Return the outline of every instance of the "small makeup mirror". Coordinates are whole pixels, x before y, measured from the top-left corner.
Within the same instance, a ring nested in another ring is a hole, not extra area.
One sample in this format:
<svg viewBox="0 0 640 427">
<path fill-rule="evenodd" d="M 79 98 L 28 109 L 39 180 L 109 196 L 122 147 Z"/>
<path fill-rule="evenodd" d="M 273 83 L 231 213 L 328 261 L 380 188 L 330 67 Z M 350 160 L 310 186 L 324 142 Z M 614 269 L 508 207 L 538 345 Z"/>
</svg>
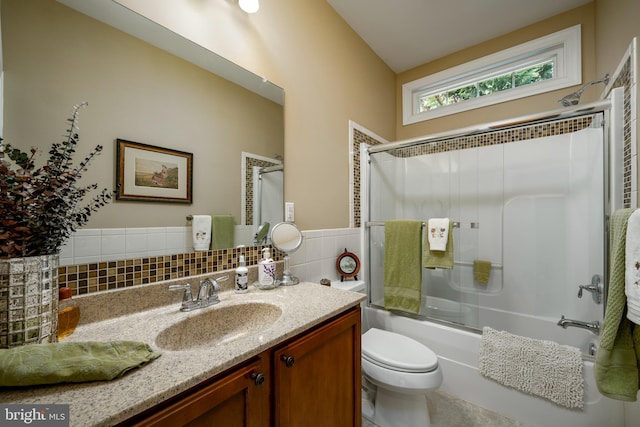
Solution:
<svg viewBox="0 0 640 427">
<path fill-rule="evenodd" d="M 296 251 L 302 243 L 303 238 L 302 234 L 295 224 L 290 222 L 282 222 L 277 224 L 272 228 L 271 235 L 271 244 L 277 249 L 285 253 L 284 262 L 284 271 L 282 277 L 277 280 L 281 286 L 287 286 L 299 284 L 299 279 L 291 275 L 289 268 L 289 254 Z"/>
</svg>

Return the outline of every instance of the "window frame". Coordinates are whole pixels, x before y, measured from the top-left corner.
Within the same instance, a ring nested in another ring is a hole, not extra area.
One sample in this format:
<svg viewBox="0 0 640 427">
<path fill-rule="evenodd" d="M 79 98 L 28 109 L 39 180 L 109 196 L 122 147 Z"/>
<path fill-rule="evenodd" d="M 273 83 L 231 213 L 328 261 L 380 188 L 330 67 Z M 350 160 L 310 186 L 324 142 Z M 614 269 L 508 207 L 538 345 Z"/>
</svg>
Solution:
<svg viewBox="0 0 640 427">
<path fill-rule="evenodd" d="M 419 79 L 403 84 L 402 93 L 403 125 L 407 125 L 491 105 L 581 84 L 581 24 L 574 26 L 513 47 Z M 553 56 L 555 58 L 554 69 L 555 76 L 550 79 L 482 96 L 439 108 L 418 113 L 419 97 L 486 80 L 489 77 L 504 74 L 519 64 L 535 61 Z"/>
</svg>

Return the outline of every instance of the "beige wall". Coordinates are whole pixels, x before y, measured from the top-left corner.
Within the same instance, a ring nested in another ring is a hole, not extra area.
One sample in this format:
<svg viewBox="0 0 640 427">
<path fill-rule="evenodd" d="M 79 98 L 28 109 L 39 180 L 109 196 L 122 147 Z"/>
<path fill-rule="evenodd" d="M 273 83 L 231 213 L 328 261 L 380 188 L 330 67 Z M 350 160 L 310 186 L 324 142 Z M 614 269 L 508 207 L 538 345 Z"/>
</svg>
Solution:
<svg viewBox="0 0 640 427">
<path fill-rule="evenodd" d="M 387 139 L 395 139 L 395 75 L 350 28 L 324 0 L 264 0 L 258 13 L 249 16 L 240 10 L 236 3 L 228 0 L 210 0 L 206 2 L 177 2 L 173 0 L 119 0 L 122 4 L 189 38 L 284 88 L 285 92 L 285 200 L 295 202 L 295 222 L 303 229 L 343 228 L 349 225 L 348 156 L 349 120 L 353 120 Z"/>
<path fill-rule="evenodd" d="M 76 158 L 76 163 L 98 143 L 104 146 L 104 152 L 93 161 L 82 181 L 87 184 L 97 182 L 101 188 L 115 188 L 115 139 L 119 138 L 194 153 L 193 205 L 115 201 L 93 215 L 87 228 L 186 226 L 186 215 L 198 213 L 224 214 L 232 213 L 240 225 L 241 151 L 268 157 L 283 153 L 283 114 L 281 106 L 123 33 L 50 0 L 2 0 L 2 24 L 4 67 L 4 140 L 27 151 L 31 145 L 43 148 L 42 163 L 52 142 L 60 140 L 68 125 L 67 120 L 74 104 L 86 100 L 90 105 L 80 112 L 80 143 Z"/>
<path fill-rule="evenodd" d="M 605 72 L 611 72 L 628 46 L 632 36 L 638 33 L 637 15 L 640 4 L 634 0 L 601 0 L 416 68 L 396 76 L 341 19 L 325 1 L 268 0 L 262 2 L 260 12 L 250 16 L 238 9 L 237 3 L 225 0 L 212 0 L 205 2 L 177 2 L 170 0 L 118 0 L 125 5 L 285 88 L 285 199 L 296 203 L 296 221 L 302 229 L 336 228 L 348 225 L 349 198 L 348 189 L 348 121 L 352 120 L 389 140 L 404 139 L 449 129 L 557 108 L 557 99 L 575 88 L 567 89 L 408 126 L 401 126 L 401 85 L 406 82 L 492 53 L 578 23 L 582 24 L 583 62 L 583 82 L 595 79 Z M 595 100 L 600 93 L 598 87 L 584 93 L 583 100 Z M 94 102 L 83 114 L 82 121 L 99 108 Z M 161 204 L 163 212 L 171 215 L 177 207 Z M 60 118 L 46 127 L 57 126 L 66 116 L 66 111 L 60 111 Z M 75 97 L 64 105 L 77 101 Z"/>
<path fill-rule="evenodd" d="M 582 82 L 590 81 L 596 78 L 595 65 L 595 39 L 594 4 L 591 3 L 486 42 L 471 47 L 397 75 L 396 92 L 398 109 L 396 113 L 396 139 L 401 140 L 463 127 L 526 115 L 562 107 L 556 101 L 577 88 L 567 88 L 517 100 L 421 122 L 403 127 L 401 104 L 403 84 L 434 73 L 471 61 L 577 24 L 581 24 L 582 44 Z M 585 91 L 582 100 L 587 101 L 597 99 L 599 92 L 595 89 Z"/>
<path fill-rule="evenodd" d="M 596 61 L 596 67 L 598 74 L 613 73 L 629 46 L 633 38 L 640 36 L 640 2 L 636 0 L 595 0 L 596 47 L 597 56 Z"/>
</svg>

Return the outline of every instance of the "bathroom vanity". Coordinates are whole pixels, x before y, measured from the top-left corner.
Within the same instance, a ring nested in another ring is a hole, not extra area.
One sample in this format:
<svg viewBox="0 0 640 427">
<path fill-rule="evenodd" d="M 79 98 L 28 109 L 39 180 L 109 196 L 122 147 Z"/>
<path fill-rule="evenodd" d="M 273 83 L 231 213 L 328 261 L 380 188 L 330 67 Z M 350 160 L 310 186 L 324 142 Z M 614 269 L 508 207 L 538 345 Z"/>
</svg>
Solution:
<svg viewBox="0 0 640 427">
<path fill-rule="evenodd" d="M 360 386 L 360 308 L 355 307 L 321 325 L 306 332 L 295 338 L 262 353 L 218 376 L 197 386 L 174 399 L 170 399 L 125 422 L 120 426 L 176 426 L 192 422 L 199 425 L 250 426 L 312 426 L 315 419 L 321 425 L 356 426 L 359 418 Z"/>
<path fill-rule="evenodd" d="M 146 342 L 163 354 L 158 359 L 113 381 L 33 387 L 0 391 L 0 402 L 27 404 L 70 404 L 70 426 L 181 425 L 189 422 L 228 426 L 313 425 L 314 420 L 323 425 L 360 425 L 360 303 L 364 295 L 308 283 L 262 291 L 252 288 L 248 294 L 236 294 L 231 290 L 220 292 L 220 304 L 190 312 L 179 311 L 181 294 L 167 291 L 168 282 L 156 284 L 78 297 L 85 321 L 67 340 L 82 341 L 136 340 Z M 149 307 L 131 313 L 136 300 Z M 148 299 L 153 292 L 158 293 L 159 306 Z M 99 312 L 120 313 L 116 318 Z"/>
</svg>

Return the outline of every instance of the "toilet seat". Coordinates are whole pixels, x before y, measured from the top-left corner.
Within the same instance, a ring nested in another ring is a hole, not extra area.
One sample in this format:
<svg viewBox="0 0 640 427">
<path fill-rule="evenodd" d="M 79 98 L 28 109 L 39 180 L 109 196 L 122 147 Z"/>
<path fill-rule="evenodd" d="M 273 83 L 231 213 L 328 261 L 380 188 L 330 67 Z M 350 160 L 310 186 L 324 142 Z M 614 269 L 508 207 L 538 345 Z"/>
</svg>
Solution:
<svg viewBox="0 0 640 427">
<path fill-rule="evenodd" d="M 414 373 L 427 373 L 433 371 L 438 368 L 438 360 L 436 354 L 429 348 L 417 341 L 406 336 L 375 328 L 371 328 L 361 337 L 362 353 L 362 358 L 367 361 L 384 368 L 399 372 Z"/>
</svg>

